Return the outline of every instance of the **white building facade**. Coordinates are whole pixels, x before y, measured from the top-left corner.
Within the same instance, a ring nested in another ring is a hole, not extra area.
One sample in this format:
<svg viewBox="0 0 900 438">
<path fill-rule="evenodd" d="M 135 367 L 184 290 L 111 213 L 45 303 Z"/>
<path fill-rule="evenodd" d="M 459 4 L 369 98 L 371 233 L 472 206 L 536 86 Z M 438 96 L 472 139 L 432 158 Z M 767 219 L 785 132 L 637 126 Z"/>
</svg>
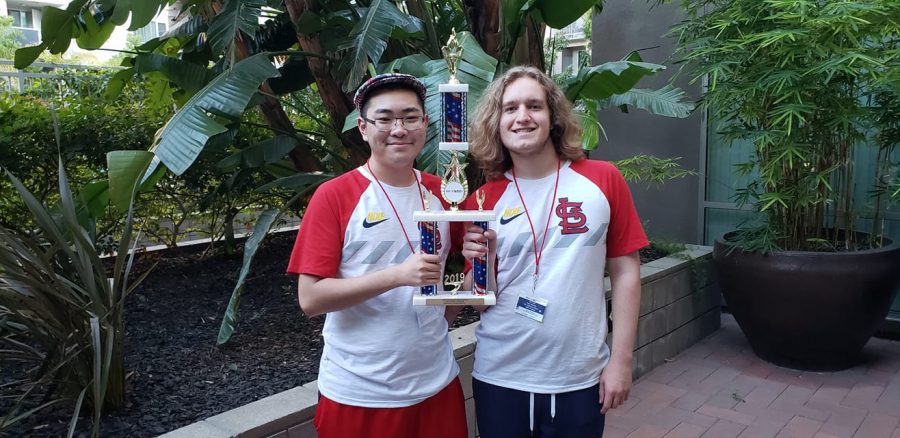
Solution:
<svg viewBox="0 0 900 438">
<path fill-rule="evenodd" d="M 582 17 L 571 24 L 562 29 L 554 29 L 548 28 L 545 34 L 545 38 L 562 38 L 565 42 L 564 46 L 554 55 L 553 65 L 549 67 L 551 74 L 557 75 L 569 69 L 573 72 L 577 72 L 582 64 L 590 65 L 590 60 L 591 52 L 589 35 L 585 35 L 585 17 Z"/>
</svg>

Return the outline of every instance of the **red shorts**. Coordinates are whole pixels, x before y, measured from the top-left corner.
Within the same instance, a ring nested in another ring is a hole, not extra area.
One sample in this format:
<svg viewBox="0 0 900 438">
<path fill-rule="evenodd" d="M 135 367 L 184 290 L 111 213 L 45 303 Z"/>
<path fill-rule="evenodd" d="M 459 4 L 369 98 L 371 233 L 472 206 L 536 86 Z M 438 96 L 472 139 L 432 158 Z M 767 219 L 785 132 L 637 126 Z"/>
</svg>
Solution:
<svg viewBox="0 0 900 438">
<path fill-rule="evenodd" d="M 373 408 L 344 405 L 331 400 L 320 394 L 314 418 L 314 424 L 319 438 L 353 438 L 357 437 L 376 438 L 465 438 L 468 434 L 463 394 L 459 379 L 457 378 L 438 393 L 415 405 L 399 408 Z"/>
</svg>

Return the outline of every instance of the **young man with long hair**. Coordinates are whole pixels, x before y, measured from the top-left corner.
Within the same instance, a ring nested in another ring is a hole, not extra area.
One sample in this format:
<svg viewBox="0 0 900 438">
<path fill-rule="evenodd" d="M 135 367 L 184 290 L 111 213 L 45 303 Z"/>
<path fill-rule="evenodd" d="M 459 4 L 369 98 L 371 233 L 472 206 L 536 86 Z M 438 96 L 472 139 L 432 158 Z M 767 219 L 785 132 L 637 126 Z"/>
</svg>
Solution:
<svg viewBox="0 0 900 438">
<path fill-rule="evenodd" d="M 624 179 L 614 166 L 606 162 L 586 159 L 581 147 L 581 128 L 566 97 L 551 79 L 533 67 L 514 67 L 492 83 L 481 99 L 471 126 L 471 152 L 490 180 L 481 188 L 487 197 L 484 206 L 500 213 L 491 231 L 470 225 L 464 237 L 463 254 L 468 258 L 487 256 L 495 259 L 498 302 L 482 313 L 477 336 L 473 384 L 480 437 L 602 437 L 605 413 L 626 401 L 632 381 L 632 358 L 640 302 L 639 249 L 648 244 Z M 607 346 L 607 307 L 603 275 L 608 269 L 612 286 L 612 318 L 615 323 L 611 346 Z M 474 208 L 471 196 L 465 207 Z"/>
</svg>

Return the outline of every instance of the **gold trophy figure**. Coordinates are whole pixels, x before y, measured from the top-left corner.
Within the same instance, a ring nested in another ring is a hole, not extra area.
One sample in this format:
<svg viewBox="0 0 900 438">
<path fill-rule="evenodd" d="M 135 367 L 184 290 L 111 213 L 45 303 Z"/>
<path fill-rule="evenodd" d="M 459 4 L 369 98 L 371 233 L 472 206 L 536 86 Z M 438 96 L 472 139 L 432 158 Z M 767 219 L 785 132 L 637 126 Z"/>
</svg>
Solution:
<svg viewBox="0 0 900 438">
<path fill-rule="evenodd" d="M 455 27 L 452 31 L 447 43 L 442 49 L 445 61 L 448 64 L 449 76 L 448 84 L 458 84 L 460 83 L 456 75 L 458 71 L 458 65 L 462 56 L 463 48 L 461 44 L 456 37 Z"/>
<path fill-rule="evenodd" d="M 475 196 L 479 206 L 478 210 L 460 210 L 459 206 L 468 196 L 468 185 L 464 171 L 466 164 L 460 162 L 459 154 L 468 152 L 467 129 L 467 104 L 468 84 L 460 83 L 457 76 L 462 58 L 463 47 L 454 31 L 442 51 L 448 66 L 450 78 L 447 84 L 440 84 L 438 88 L 441 101 L 440 136 L 438 159 L 439 163 L 449 154 L 441 176 L 441 196 L 451 207 L 446 211 L 437 211 L 429 209 L 414 212 L 413 217 L 418 222 L 422 237 L 421 242 L 431 242 L 437 222 L 472 222 L 487 230 L 489 222 L 496 220 L 495 212 L 483 210 L 484 197 L 482 192 Z M 496 295 L 486 283 L 486 273 L 492 269 L 485 258 L 473 260 L 473 290 L 459 290 L 462 274 L 452 274 L 447 276 L 456 280 L 449 283 L 450 289 L 446 290 L 438 285 L 421 286 L 420 293 L 414 294 L 413 303 L 417 305 L 496 305 Z M 426 244 L 422 247 L 434 247 Z"/>
</svg>

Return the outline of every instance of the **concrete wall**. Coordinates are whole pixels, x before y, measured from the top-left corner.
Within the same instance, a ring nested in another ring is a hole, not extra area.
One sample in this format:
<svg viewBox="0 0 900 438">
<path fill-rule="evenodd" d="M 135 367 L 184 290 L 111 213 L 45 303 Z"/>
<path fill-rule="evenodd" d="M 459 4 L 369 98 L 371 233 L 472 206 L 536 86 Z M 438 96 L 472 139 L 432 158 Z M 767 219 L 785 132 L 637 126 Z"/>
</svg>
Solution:
<svg viewBox="0 0 900 438">
<path fill-rule="evenodd" d="M 594 65 L 621 59 L 633 50 L 649 48 L 640 52 L 645 61 L 667 65 L 667 70 L 645 79 L 638 84 L 638 88 L 658 88 L 667 84 L 679 68 L 670 62 L 675 41 L 665 35 L 670 26 L 678 22 L 681 16 L 677 3 L 650 8 L 652 1 L 607 0 L 601 15 L 595 16 L 592 31 L 592 53 Z M 701 116 L 698 112 L 686 119 L 675 119 L 652 115 L 642 110 L 632 110 L 628 115 L 615 109 L 602 111 L 600 117 L 610 142 L 602 142 L 591 157 L 606 160 L 623 159 L 640 153 L 663 157 L 682 156 L 681 166 L 701 171 Z M 701 243 L 699 229 L 701 222 L 698 210 L 700 176 L 666 182 L 661 186 L 648 188 L 643 184 L 631 183 L 631 189 L 641 219 L 646 222 L 646 229 L 652 236 L 680 242 Z M 674 84 L 685 90 L 693 101 L 699 96 L 699 85 L 689 86 L 684 74 Z"/>
<path fill-rule="evenodd" d="M 720 327 L 720 294 L 712 268 L 710 247 L 690 247 L 682 254 L 657 260 L 641 266 L 642 298 L 633 368 L 635 380 Z M 312 422 L 317 400 L 317 388 L 315 381 L 167 433 L 161 438 L 314 438 L 316 434 Z M 471 375 L 474 363 L 476 323 L 453 330 L 450 334 L 455 357 L 460 367 L 460 380 L 463 388 L 470 437 L 477 437 Z M 607 278 L 606 287 L 609 295 L 609 283 Z"/>
</svg>

